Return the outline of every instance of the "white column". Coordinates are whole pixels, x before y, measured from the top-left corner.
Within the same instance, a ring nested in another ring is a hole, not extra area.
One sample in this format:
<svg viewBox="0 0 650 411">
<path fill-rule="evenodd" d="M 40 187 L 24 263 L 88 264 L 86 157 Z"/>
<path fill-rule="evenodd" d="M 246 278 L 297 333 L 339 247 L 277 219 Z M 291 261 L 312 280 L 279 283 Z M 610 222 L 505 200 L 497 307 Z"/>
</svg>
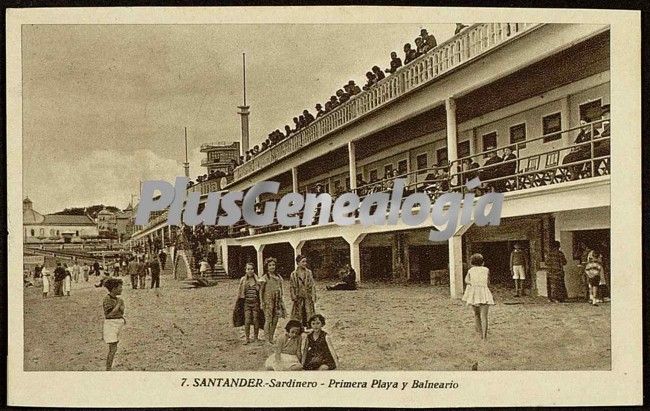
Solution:
<svg viewBox="0 0 650 411">
<path fill-rule="evenodd" d="M 227 273 L 230 273 L 229 269 L 228 248 L 228 244 L 224 242 L 220 246 L 222 262 L 222 266 Z"/>
<path fill-rule="evenodd" d="M 351 191 L 353 191 L 357 188 L 356 179 L 356 159 L 355 146 L 353 141 L 348 142 L 349 165 L 349 169 L 350 187 Z M 357 275 L 359 275 L 358 273 L 357 271 Z"/>
<path fill-rule="evenodd" d="M 292 167 L 291 171 L 292 173 L 292 191 L 296 193 L 297 193 L 299 189 L 298 182 L 298 172 L 297 167 Z"/>
<path fill-rule="evenodd" d="M 456 111 L 456 101 L 451 97 L 445 100 L 446 118 L 447 141 L 447 145 L 448 159 L 450 164 L 457 159 L 457 134 Z"/>
<path fill-rule="evenodd" d="M 255 248 L 257 256 L 257 274 L 260 275 L 263 273 L 263 259 L 264 261 L 263 254 L 263 250 L 265 246 L 266 245 L 254 245 Z"/>
<path fill-rule="evenodd" d="M 296 259 L 298 255 L 302 254 L 302 249 L 304 245 L 306 242 L 306 240 L 294 240 L 289 242 L 292 246 L 294 250 L 294 263 L 295 267 L 293 268 L 297 268 L 297 263 L 295 263 L 295 259 Z"/>
<path fill-rule="evenodd" d="M 356 276 L 356 281 L 358 284 L 361 280 L 361 271 L 360 248 L 360 244 L 367 234 L 363 233 L 358 235 L 353 234 L 351 235 L 344 235 L 343 237 L 349 245 L 350 249 L 350 266 L 355 270 Z"/>
<path fill-rule="evenodd" d="M 449 269 L 450 291 L 450 296 L 457 299 L 461 298 L 463 294 L 463 267 L 462 244 L 462 235 L 454 235 L 448 240 L 449 250 Z"/>
<path fill-rule="evenodd" d="M 572 127 L 571 120 L 571 114 L 570 110 L 569 97 L 567 96 L 561 99 L 561 110 L 560 108 L 561 116 L 561 130 L 568 129 Z M 573 143 L 573 139 L 575 138 L 573 133 L 564 133 L 562 136 L 563 140 L 567 145 Z"/>
</svg>

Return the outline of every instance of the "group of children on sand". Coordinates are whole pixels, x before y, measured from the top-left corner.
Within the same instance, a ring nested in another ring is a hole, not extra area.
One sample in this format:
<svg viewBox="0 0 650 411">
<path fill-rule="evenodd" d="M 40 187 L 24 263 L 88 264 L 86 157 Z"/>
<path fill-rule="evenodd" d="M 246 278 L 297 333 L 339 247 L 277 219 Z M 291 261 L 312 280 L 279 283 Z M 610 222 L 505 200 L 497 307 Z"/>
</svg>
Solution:
<svg viewBox="0 0 650 411">
<path fill-rule="evenodd" d="M 307 258 L 300 255 L 295 259 L 298 266 L 290 276 L 290 293 L 293 304 L 291 318 L 285 325 L 285 333 L 276 339 L 274 337 L 279 318 L 286 318 L 287 312 L 283 300 L 283 281 L 277 270 L 277 260 L 271 257 L 264 261 L 263 273 L 259 276 L 255 273 L 253 263 L 246 263 L 245 274 L 240 280 L 233 318 L 233 325 L 236 327 L 244 325 L 245 345 L 259 340 L 259 331 L 262 327 L 268 343 L 274 345 L 274 353 L 269 356 L 265 363 L 266 370 L 331 370 L 338 367 L 338 359 L 329 336 L 322 328 L 325 324 L 325 317 L 315 313 L 314 306 L 316 299 L 315 284 L 312 272 L 307 267 Z M 250 333 L 253 327 L 253 339 Z"/>
</svg>

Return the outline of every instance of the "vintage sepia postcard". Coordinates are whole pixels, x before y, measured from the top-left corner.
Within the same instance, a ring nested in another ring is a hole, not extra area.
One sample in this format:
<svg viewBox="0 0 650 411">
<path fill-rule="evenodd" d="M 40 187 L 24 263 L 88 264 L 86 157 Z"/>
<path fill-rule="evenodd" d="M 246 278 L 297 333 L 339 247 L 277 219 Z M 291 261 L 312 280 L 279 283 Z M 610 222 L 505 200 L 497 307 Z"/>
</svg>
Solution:
<svg viewBox="0 0 650 411">
<path fill-rule="evenodd" d="M 10 9 L 7 13 L 7 115 L 9 255 L 8 282 L 9 329 L 8 400 L 11 405 L 87 407 L 284 406 L 362 406 L 391 407 L 589 405 L 642 404 L 640 15 L 639 11 L 383 7 L 248 7 L 244 8 L 142 8 Z"/>
</svg>

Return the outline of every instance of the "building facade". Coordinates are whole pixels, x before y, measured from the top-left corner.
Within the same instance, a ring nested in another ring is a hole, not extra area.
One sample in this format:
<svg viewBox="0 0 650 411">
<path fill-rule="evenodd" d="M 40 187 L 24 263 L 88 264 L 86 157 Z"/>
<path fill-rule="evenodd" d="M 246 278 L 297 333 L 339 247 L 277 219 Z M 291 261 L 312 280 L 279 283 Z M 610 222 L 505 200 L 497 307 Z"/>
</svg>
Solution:
<svg viewBox="0 0 650 411">
<path fill-rule="evenodd" d="M 206 157 L 201 161 L 201 166 L 206 167 L 208 176 L 218 171 L 226 175 L 232 174 L 236 163 L 239 159 L 240 155 L 240 142 L 216 142 L 202 144 L 200 150 L 202 153 L 206 153 Z"/>
<path fill-rule="evenodd" d="M 23 239 L 25 244 L 35 244 L 51 242 L 60 242 L 64 243 L 77 242 L 83 242 L 88 239 L 94 239 L 98 237 L 99 233 L 97 226 L 89 216 L 85 215 L 57 215 L 55 214 L 43 215 L 34 210 L 32 201 L 28 198 L 23 199 Z"/>
<path fill-rule="evenodd" d="M 358 281 L 391 279 L 415 282 L 437 281 L 441 272 L 448 283 L 451 297 L 462 296 L 464 273 L 471 253 L 482 252 L 494 283 L 510 284 L 509 256 L 515 242 L 523 246 L 532 264 L 527 286 L 544 296 L 545 260 L 552 240 L 558 240 L 569 263 L 565 268 L 568 296 L 582 294 L 580 256 L 587 247 L 608 253 L 610 220 L 609 115 L 610 93 L 610 43 L 608 26 L 569 24 L 482 23 L 471 26 L 296 133 L 234 169 L 234 180 L 224 189 L 243 192 L 259 181 L 279 181 L 280 195 L 291 192 L 313 192 L 318 185 L 333 196 L 350 189 L 361 196 L 389 189 L 395 177 L 406 178 L 408 192 L 425 192 L 434 200 L 446 191 L 468 192 L 463 183 L 471 176 L 480 176 L 483 184 L 476 196 L 491 190 L 505 193 L 500 226 L 459 225 L 453 236 L 446 242 L 430 242 L 428 236 L 431 220 L 413 228 L 400 222 L 396 225 L 363 226 L 359 223 L 344 227 L 331 224 L 292 228 L 279 226 L 256 228 L 241 222 L 230 229 L 229 235 L 216 241 L 226 271 L 242 273 L 246 260 L 261 266 L 264 257 L 275 256 L 286 275 L 294 269 L 294 256 L 305 254 L 317 278 L 328 277 L 348 261 L 356 271 Z M 133 241 L 160 236 L 171 230 L 160 218 L 134 234 Z M 495 153 L 502 158 L 507 147 L 517 158 L 496 168 L 484 164 Z"/>
</svg>

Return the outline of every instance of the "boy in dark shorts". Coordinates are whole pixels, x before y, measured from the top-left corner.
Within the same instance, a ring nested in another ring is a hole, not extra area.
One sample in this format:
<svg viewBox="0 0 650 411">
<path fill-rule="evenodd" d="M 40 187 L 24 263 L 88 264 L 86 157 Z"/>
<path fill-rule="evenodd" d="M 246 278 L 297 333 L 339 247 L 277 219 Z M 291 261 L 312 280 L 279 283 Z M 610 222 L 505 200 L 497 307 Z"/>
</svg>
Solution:
<svg viewBox="0 0 650 411">
<path fill-rule="evenodd" d="M 103 307 L 105 318 L 103 328 L 103 339 L 108 345 L 109 349 L 106 361 L 106 370 L 111 371 L 114 357 L 116 351 L 120 332 L 125 323 L 124 314 L 124 301 L 118 297 L 122 293 L 123 283 L 120 278 L 109 278 L 104 280 L 103 285 L 109 292 L 105 297 L 103 301 Z"/>
</svg>

